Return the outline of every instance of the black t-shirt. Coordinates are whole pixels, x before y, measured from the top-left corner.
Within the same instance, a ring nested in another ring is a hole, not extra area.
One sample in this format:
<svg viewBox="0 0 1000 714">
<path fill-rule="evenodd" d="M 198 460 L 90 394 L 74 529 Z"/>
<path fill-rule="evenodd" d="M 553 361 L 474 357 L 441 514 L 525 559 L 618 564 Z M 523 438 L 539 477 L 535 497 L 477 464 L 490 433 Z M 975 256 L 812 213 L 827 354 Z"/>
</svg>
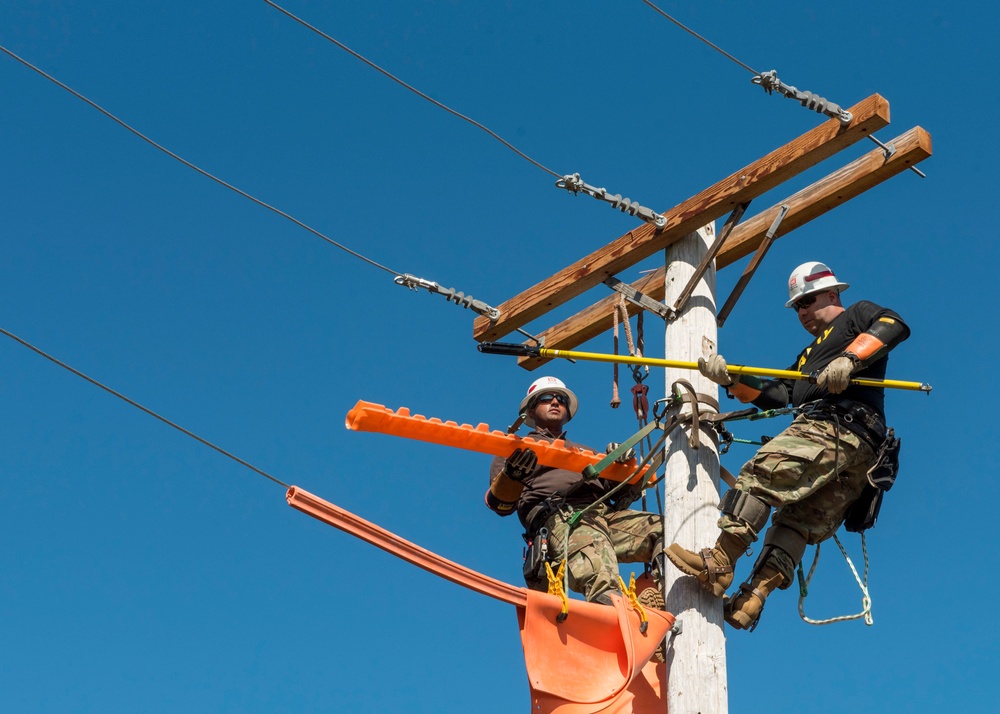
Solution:
<svg viewBox="0 0 1000 714">
<path fill-rule="evenodd" d="M 909 336 L 909 329 L 897 313 L 869 301 L 860 301 L 848 307 L 819 335 L 802 351 L 789 369 L 807 374 L 819 371 L 844 352 L 857 336 L 866 332 L 881 318 L 886 318 L 897 322 L 905 330 L 900 342 Z M 761 396 L 752 402 L 756 406 L 766 409 L 790 404 L 795 407 L 828 396 L 828 391 L 806 380 L 765 380 Z M 852 385 L 836 397 L 867 403 L 884 416 L 884 392 L 882 388 Z M 888 361 L 887 354 L 852 375 L 853 378 L 884 379 Z"/>
<path fill-rule="evenodd" d="M 527 515 L 534 506 L 559 492 L 565 493 L 572 485 L 584 479 L 581 473 L 539 465 L 534 472 L 523 480 L 524 487 L 517 504 L 517 514 L 524 525 Z M 572 495 L 566 502 L 572 506 L 584 506 L 589 505 L 609 491 L 613 484 L 601 478 L 586 481 L 573 491 Z M 490 475 L 491 482 L 503 468 L 506 458 L 496 456 L 491 464 Z M 533 429 L 527 436 L 534 439 L 551 442 L 555 440 L 547 434 Z M 565 440 L 566 448 L 588 449 L 590 448 Z"/>
</svg>

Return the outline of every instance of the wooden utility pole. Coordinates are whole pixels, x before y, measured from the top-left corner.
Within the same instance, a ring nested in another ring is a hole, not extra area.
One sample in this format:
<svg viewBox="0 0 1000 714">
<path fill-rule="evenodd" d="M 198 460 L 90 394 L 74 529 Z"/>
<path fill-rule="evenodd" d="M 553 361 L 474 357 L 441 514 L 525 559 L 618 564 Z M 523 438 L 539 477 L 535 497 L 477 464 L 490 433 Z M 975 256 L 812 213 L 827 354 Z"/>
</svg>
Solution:
<svg viewBox="0 0 1000 714">
<path fill-rule="evenodd" d="M 725 714 L 728 710 L 727 674 L 723 625 L 722 602 L 703 589 L 695 580 L 666 563 L 665 581 L 666 607 L 677 619 L 678 633 L 671 639 L 667 659 L 667 711 L 671 713 Z M 663 527 L 665 546 L 677 542 L 690 550 L 711 546 L 718 536 L 719 460 L 715 443 L 702 432 L 699 449 L 692 449 L 684 433 L 678 430 L 666 445 Z M 666 323 L 665 348 L 667 358 L 692 361 L 715 352 L 717 339 L 715 295 L 715 266 L 710 265 L 679 315 Z M 672 306 L 689 281 L 715 237 L 713 227 L 709 225 L 666 248 L 665 303 Z M 666 369 L 666 393 L 669 397 L 673 383 L 679 379 L 689 381 L 696 391 L 717 400 L 717 386 L 695 371 Z M 715 410 L 702 403 L 698 407 L 702 413 Z M 690 411 L 690 404 L 685 404 L 681 411 Z"/>
</svg>

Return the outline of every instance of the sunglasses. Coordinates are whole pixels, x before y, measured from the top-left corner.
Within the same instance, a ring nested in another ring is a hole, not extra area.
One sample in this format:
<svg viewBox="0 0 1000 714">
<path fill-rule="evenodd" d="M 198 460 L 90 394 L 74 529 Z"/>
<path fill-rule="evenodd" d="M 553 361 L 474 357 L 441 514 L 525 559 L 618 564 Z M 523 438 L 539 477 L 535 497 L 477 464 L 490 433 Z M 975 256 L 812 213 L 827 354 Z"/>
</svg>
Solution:
<svg viewBox="0 0 1000 714">
<path fill-rule="evenodd" d="M 797 311 L 809 307 L 815 303 L 819 295 L 820 294 L 815 294 L 801 298 L 791 305 Z"/>
<path fill-rule="evenodd" d="M 546 393 L 541 395 L 537 398 L 537 402 L 543 404 L 547 404 L 554 401 L 566 407 L 569 407 L 569 401 L 567 397 L 561 394 L 551 393 Z"/>
</svg>

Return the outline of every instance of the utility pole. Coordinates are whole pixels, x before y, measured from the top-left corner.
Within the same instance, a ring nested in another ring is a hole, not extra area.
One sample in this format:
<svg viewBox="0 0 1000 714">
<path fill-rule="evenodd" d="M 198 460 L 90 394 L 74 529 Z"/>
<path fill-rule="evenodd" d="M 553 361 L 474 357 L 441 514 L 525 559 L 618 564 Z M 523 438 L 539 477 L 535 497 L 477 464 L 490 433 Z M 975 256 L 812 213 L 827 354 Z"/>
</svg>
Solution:
<svg viewBox="0 0 1000 714">
<path fill-rule="evenodd" d="M 722 602 L 703 589 L 695 579 L 666 563 L 664 583 L 667 610 L 676 616 L 680 632 L 671 637 L 667 657 L 667 711 L 671 713 L 727 714 L 728 694 Z M 714 544 L 718 535 L 718 513 L 720 470 L 717 448 L 703 431 L 699 436 L 700 448 L 690 448 L 686 429 L 666 442 L 663 522 L 665 547 L 676 541 L 685 548 L 698 549 Z M 711 263 L 676 319 L 666 321 L 665 352 L 669 359 L 693 361 L 716 352 L 717 336 L 715 294 L 715 265 Z M 715 237 L 713 225 L 709 224 L 665 249 L 665 303 L 671 307 L 685 288 Z M 666 394 L 670 397 L 672 386 L 677 379 L 688 380 L 698 394 L 717 400 L 718 387 L 695 371 L 666 369 Z M 702 402 L 699 411 L 717 411 Z M 686 402 L 681 408 L 682 413 L 692 408 Z"/>
<path fill-rule="evenodd" d="M 674 306 L 714 239 L 714 221 L 747 204 L 889 124 L 889 104 L 876 93 L 849 108 L 851 123 L 830 119 L 659 215 L 660 220 L 636 227 L 501 304 L 496 318 L 480 317 L 473 324 L 473 338 L 480 342 L 494 341 L 517 330 L 660 251 L 666 251 L 666 266 L 627 287 L 646 298 Z M 916 126 L 795 193 L 735 225 L 684 306 L 669 320 L 665 332 L 667 356 L 678 361 L 693 361 L 717 351 L 715 269 L 731 265 L 759 248 L 780 211 L 783 217 L 778 232 L 766 240 L 777 239 L 931 156 L 931 135 Z M 666 570 L 665 603 L 682 630 L 670 638 L 666 710 L 674 714 L 727 714 L 728 695 L 722 603 L 701 588 L 696 581 L 670 566 Z M 665 468 L 664 543 L 677 542 L 685 548 L 701 548 L 713 545 L 718 535 L 719 465 L 717 449 L 707 434 L 699 434 L 700 449 L 689 448 L 686 430 L 677 430 L 668 441 Z M 554 350 L 571 350 L 611 329 L 617 295 L 607 296 L 570 317 L 537 333 L 528 344 Z M 668 395 L 675 380 L 686 379 L 698 393 L 717 399 L 718 387 L 694 371 L 667 369 L 666 384 Z M 552 359 L 536 354 L 519 357 L 519 364 L 530 372 Z M 635 315 L 642 307 L 630 302 L 627 313 Z"/>
</svg>

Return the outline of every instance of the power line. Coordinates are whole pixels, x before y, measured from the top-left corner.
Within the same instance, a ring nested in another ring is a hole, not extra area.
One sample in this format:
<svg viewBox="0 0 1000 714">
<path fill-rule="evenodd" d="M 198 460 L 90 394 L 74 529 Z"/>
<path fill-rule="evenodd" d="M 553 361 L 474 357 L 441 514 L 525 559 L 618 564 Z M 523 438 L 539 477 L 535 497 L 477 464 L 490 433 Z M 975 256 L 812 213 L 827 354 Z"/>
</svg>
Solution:
<svg viewBox="0 0 1000 714">
<path fill-rule="evenodd" d="M 642 0 L 643 3 L 680 28 L 706 44 L 732 61 L 755 75 L 753 82 L 761 86 L 769 94 L 776 90 L 785 96 L 796 100 L 806 107 L 841 120 L 842 124 L 850 123 L 851 113 L 824 98 L 808 92 L 801 92 L 797 88 L 786 85 L 777 78 L 775 70 L 765 73 L 758 72 L 670 15 L 649 0 Z M 882 148 L 888 158 L 894 150 L 876 138 L 873 134 L 869 134 L 868 138 Z M 910 170 L 922 178 L 926 178 L 926 174 L 914 166 L 909 166 Z"/>
<path fill-rule="evenodd" d="M 57 365 L 162 422 L 188 436 L 281 486 L 287 490 L 291 486 L 253 465 L 155 412 L 148 408 L 67 364 L 5 329 L 0 328 L 0 333 L 10 338 Z"/>
<path fill-rule="evenodd" d="M 29 62 L 5 47 L 0 46 L 0 50 L 30 69 L 89 105 L 150 145 L 209 179 L 262 207 L 277 214 L 345 252 L 375 267 L 396 276 L 401 274 L 345 246 L 281 210 L 228 183 L 185 159 L 156 142 L 86 97 Z"/>
<path fill-rule="evenodd" d="M 417 89 L 334 38 L 271 0 L 263 1 L 296 22 L 335 45 L 403 87 L 438 107 L 480 129 L 532 164 L 558 179 L 562 179 L 563 175 L 557 173 L 527 155 L 484 125 L 452 109 Z"/>
<path fill-rule="evenodd" d="M 690 28 L 686 26 L 657 6 L 649 0 L 642 0 L 645 4 L 671 22 L 717 51 L 732 61 L 754 74 L 759 76 L 761 74 L 707 39 Z"/>
</svg>

